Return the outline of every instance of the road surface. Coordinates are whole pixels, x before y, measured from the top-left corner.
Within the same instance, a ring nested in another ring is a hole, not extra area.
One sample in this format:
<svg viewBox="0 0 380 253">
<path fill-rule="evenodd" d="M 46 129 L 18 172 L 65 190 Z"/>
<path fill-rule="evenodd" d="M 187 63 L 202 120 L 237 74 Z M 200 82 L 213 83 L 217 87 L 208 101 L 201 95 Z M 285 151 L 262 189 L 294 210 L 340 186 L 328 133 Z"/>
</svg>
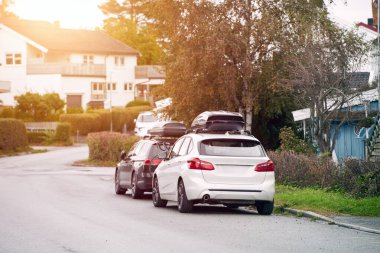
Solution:
<svg viewBox="0 0 380 253">
<path fill-rule="evenodd" d="M 74 160 L 87 159 L 88 148 L 83 146 L 70 148 L 61 148 L 44 153 L 4 158 L 0 158 L 0 253 L 25 252 L 67 252 L 71 253 L 80 252 L 182 252 L 251 252 L 303 252 L 342 252 L 346 253 L 353 252 L 380 252 L 380 236 L 348 229 L 309 219 L 278 215 L 262 216 L 239 209 L 234 210 L 219 206 L 196 206 L 193 214 L 180 214 L 173 202 L 166 208 L 154 208 L 148 194 L 141 200 L 133 200 L 130 195 L 118 196 L 114 194 L 113 181 L 113 169 L 108 168 L 76 167 L 70 166 Z"/>
</svg>

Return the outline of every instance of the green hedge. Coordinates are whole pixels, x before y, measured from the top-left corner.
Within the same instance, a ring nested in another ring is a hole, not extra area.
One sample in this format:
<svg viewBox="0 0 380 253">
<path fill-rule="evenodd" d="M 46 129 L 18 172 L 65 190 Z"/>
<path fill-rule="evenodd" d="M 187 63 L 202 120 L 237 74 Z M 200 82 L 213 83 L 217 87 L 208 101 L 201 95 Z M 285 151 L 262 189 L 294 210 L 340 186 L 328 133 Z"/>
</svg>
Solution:
<svg viewBox="0 0 380 253">
<path fill-rule="evenodd" d="M 332 189 L 342 191 L 356 197 L 367 197 L 380 196 L 380 163 L 350 159 L 345 160 L 342 164 L 338 165 L 334 164 L 328 157 L 318 157 L 315 155 L 306 155 L 288 151 L 276 152 L 269 151 L 268 154 L 275 165 L 275 169 L 276 183 L 301 187 L 316 187 L 326 189 Z"/>
<path fill-rule="evenodd" d="M 128 151 L 132 146 L 136 142 L 140 139 L 134 136 L 130 136 L 123 134 L 112 132 L 100 132 L 98 133 L 90 133 L 87 138 L 89 149 L 89 160 L 111 161 L 116 162 L 119 160 L 120 151 L 124 150 Z"/>
<path fill-rule="evenodd" d="M 43 144 L 49 136 L 47 133 L 48 132 L 27 132 L 28 143 L 29 142 L 31 144 Z"/>
<path fill-rule="evenodd" d="M 56 129 L 55 135 L 54 137 L 54 141 L 67 143 L 71 143 L 71 139 L 70 135 L 71 131 L 71 125 L 68 123 L 59 123 Z"/>
<path fill-rule="evenodd" d="M 101 109 L 103 110 L 94 110 L 87 113 L 73 114 L 63 114 L 59 117 L 61 122 L 66 122 L 71 124 L 71 128 L 72 134 L 76 134 L 78 130 L 80 135 L 86 135 L 93 132 L 108 131 L 110 130 L 111 114 L 110 110 Z M 136 119 L 138 115 L 141 111 L 147 111 L 152 109 L 148 106 L 137 106 L 135 107 L 123 108 L 119 108 L 113 109 L 112 115 L 113 131 L 120 132 L 123 130 L 124 125 L 126 125 L 128 131 L 132 131 L 134 128 L 134 119 Z"/>
<path fill-rule="evenodd" d="M 22 121 L 14 119 L 9 118 L 0 119 L 0 151 L 4 152 L 15 151 L 22 149 L 26 149 L 28 146 L 28 142 L 25 125 Z"/>
<path fill-rule="evenodd" d="M 141 100 L 135 100 L 130 102 L 125 106 L 128 107 L 144 106 L 150 106 L 150 102 L 149 101 Z"/>
</svg>

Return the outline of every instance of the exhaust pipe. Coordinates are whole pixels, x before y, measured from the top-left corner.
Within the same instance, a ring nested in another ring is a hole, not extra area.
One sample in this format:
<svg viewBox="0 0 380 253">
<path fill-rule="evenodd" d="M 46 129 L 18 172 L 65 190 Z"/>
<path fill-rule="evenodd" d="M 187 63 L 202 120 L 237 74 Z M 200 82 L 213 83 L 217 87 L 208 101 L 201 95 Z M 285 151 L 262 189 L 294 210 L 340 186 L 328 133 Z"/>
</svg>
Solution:
<svg viewBox="0 0 380 253">
<path fill-rule="evenodd" d="M 209 202 L 210 198 L 210 195 L 206 194 L 205 194 L 202 199 L 203 203 L 205 203 Z"/>
</svg>

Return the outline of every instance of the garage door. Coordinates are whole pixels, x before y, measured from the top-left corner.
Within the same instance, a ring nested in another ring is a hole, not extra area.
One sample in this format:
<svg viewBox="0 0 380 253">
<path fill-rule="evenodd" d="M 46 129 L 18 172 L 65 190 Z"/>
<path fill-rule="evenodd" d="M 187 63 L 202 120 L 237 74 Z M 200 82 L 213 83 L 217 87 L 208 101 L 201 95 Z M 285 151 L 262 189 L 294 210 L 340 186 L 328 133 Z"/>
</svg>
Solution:
<svg viewBox="0 0 380 253">
<path fill-rule="evenodd" d="M 82 95 L 67 95 L 67 101 L 66 99 L 67 107 L 70 108 L 81 108 L 82 106 Z"/>
</svg>

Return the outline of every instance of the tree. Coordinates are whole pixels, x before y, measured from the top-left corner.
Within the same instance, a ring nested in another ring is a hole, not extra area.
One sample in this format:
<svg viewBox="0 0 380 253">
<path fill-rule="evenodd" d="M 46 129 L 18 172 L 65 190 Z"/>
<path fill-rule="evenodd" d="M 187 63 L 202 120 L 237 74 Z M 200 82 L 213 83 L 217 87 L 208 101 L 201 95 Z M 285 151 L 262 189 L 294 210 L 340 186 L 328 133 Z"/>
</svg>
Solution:
<svg viewBox="0 0 380 253">
<path fill-rule="evenodd" d="M 60 112 L 61 113 L 64 106 L 64 101 L 60 99 L 58 94 L 54 93 L 47 94 L 41 95 L 37 93 L 32 93 L 28 92 L 22 95 L 14 97 L 17 104 L 15 108 L 16 110 L 16 117 L 21 118 L 26 120 L 41 121 L 46 121 L 57 120 Z"/>
<path fill-rule="evenodd" d="M 126 0 L 121 2 L 114 0 L 109 0 L 99 6 L 101 10 L 107 17 L 104 21 L 103 30 L 110 35 L 136 49 L 141 53 L 141 57 L 137 60 L 139 64 L 146 65 L 159 64 L 164 57 L 163 51 L 159 44 L 156 31 L 152 28 L 150 23 L 143 13 L 144 5 L 144 0 Z"/>
<path fill-rule="evenodd" d="M 13 13 L 9 12 L 8 8 L 15 2 L 12 0 L 2 0 L 0 3 L 0 18 L 5 17 L 14 17 L 15 15 Z"/>
</svg>

